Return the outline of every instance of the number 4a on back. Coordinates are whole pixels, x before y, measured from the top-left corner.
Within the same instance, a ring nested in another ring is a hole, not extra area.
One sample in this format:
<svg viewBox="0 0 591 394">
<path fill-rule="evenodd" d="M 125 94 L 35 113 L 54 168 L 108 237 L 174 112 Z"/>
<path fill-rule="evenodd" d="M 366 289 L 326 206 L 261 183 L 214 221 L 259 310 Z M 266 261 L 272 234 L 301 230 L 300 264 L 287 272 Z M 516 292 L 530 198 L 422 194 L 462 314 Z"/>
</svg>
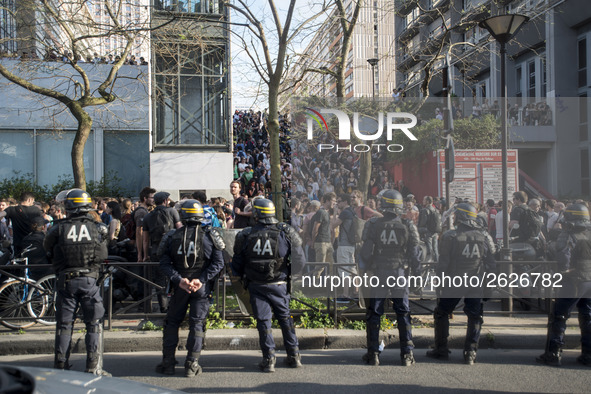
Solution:
<svg viewBox="0 0 591 394">
<path fill-rule="evenodd" d="M 91 241 L 92 239 L 86 225 L 82 225 L 81 227 L 80 225 L 80 230 L 79 234 L 77 231 L 77 227 L 73 226 L 70 229 L 66 237 L 68 239 L 73 241 L 74 242 L 80 242 L 84 239 L 88 241 Z"/>
</svg>

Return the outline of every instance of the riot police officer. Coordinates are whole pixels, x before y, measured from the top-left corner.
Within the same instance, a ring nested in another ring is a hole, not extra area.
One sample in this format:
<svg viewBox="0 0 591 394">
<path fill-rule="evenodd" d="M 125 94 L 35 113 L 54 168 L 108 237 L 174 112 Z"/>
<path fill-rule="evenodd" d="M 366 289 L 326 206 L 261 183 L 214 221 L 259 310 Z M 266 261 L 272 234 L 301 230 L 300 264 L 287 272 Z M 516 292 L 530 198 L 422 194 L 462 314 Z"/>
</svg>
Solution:
<svg viewBox="0 0 591 394">
<path fill-rule="evenodd" d="M 65 196 L 66 219 L 61 220 L 51 227 L 46 236 L 43 245 L 51 260 L 57 277 L 55 362 L 53 368 L 68 369 L 72 366 L 68 364 L 71 348 L 71 339 L 76 310 L 80 307 L 86 327 L 86 345 L 87 351 L 86 372 L 97 374 L 106 374 L 102 369 L 101 339 L 102 327 L 102 319 L 105 311 L 97 282 L 101 263 L 107 258 L 107 228 L 104 224 L 95 222 L 88 213 L 92 208 L 92 199 L 88 193 L 79 189 L 71 189 Z"/>
<path fill-rule="evenodd" d="M 284 223 L 279 223 L 275 217 L 275 207 L 272 201 L 260 197 L 252 202 L 252 214 L 256 224 L 243 230 L 236 236 L 232 266 L 235 275 L 243 277 L 250 294 L 250 300 L 257 323 L 263 358 L 259 366 L 263 372 L 274 372 L 276 363 L 275 344 L 271 329 L 273 312 L 281 328 L 287 354 L 286 363 L 293 368 L 301 367 L 301 358 L 293 320 L 289 307 L 290 296 L 288 288 L 292 266 L 300 270 L 305 261 L 300 238 L 292 227 Z"/>
<path fill-rule="evenodd" d="M 169 278 L 173 286 L 173 292 L 164 324 L 163 341 L 163 360 L 156 368 L 156 372 L 171 375 L 175 374 L 175 352 L 179 339 L 179 329 L 189 306 L 189 333 L 187 341 L 187 356 L 184 364 L 186 377 L 192 377 L 200 373 L 202 369 L 198 362 L 202 348 L 205 334 L 206 320 L 210 305 L 209 300 L 216 278 L 224 266 L 222 251 L 225 246 L 220 234 L 210 228 L 205 230 L 200 226 L 205 214 L 201 203 L 196 200 L 185 200 L 182 204 L 180 210 L 180 217 L 184 224 L 181 228 L 169 232 L 163 237 L 157 252 L 160 263 L 160 268 L 164 275 Z"/>
<path fill-rule="evenodd" d="M 578 316 L 581 333 L 581 344 L 582 354 L 576 359 L 580 363 L 587 366 L 591 366 L 591 225 L 588 208 L 584 205 L 576 203 L 566 208 L 562 221 L 563 229 L 558 237 L 556 245 L 556 259 L 565 279 L 554 305 L 553 311 L 549 314 L 547 342 L 545 352 L 535 359 L 539 362 L 555 366 L 561 366 L 561 349 L 564 344 L 564 335 L 566 328 L 566 323 L 574 306 L 578 307 Z"/>
<path fill-rule="evenodd" d="M 460 203 L 454 207 L 454 222 L 455 230 L 450 230 L 444 233 L 440 245 L 440 259 L 436 270 L 439 275 L 456 276 L 469 276 L 482 274 L 483 267 L 488 272 L 494 272 L 496 268 L 496 263 L 494 259 L 495 247 L 494 242 L 486 230 L 481 227 L 477 220 L 477 209 L 469 203 Z M 464 360 L 466 364 L 471 365 L 475 362 L 483 319 L 482 296 L 482 289 L 464 286 L 457 288 L 443 288 L 434 313 L 435 333 L 435 348 L 427 353 L 428 357 L 445 360 L 449 359 L 448 339 L 449 333 L 449 316 L 463 297 L 464 299 L 464 312 L 468 317 L 466 337 L 464 347 Z"/>
<path fill-rule="evenodd" d="M 397 190 L 385 190 L 380 195 L 380 210 L 384 216 L 377 218 L 372 218 L 365 224 L 361 252 L 360 267 L 362 271 L 379 277 L 381 283 L 385 283 L 388 276 L 405 276 L 405 263 L 408 262 L 412 272 L 418 272 L 420 263 L 419 254 L 419 235 L 416 227 L 411 220 L 404 219 L 400 216 L 403 212 L 403 197 Z M 408 297 L 408 284 L 403 287 L 392 287 L 385 294 L 383 289 L 369 289 L 370 298 L 366 299 L 367 345 L 367 351 L 362 360 L 371 365 L 379 365 L 379 334 L 381 317 L 384 313 L 384 308 L 387 296 L 391 297 L 396 315 L 400 339 L 401 359 L 401 365 L 408 366 L 414 364 L 411 318 Z"/>
</svg>

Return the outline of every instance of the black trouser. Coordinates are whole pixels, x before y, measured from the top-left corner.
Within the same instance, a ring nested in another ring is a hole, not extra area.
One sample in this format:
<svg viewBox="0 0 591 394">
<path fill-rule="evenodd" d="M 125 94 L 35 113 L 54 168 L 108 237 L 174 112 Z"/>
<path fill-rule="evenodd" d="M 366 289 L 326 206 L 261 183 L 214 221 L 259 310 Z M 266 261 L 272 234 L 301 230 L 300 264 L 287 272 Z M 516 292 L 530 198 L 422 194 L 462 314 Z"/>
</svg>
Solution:
<svg viewBox="0 0 591 394">
<path fill-rule="evenodd" d="M 100 334 L 100 325 L 105 311 L 100 293 L 100 289 L 95 278 L 82 276 L 68 280 L 64 275 L 60 275 L 58 282 L 58 288 L 56 302 L 56 321 L 55 361 L 60 362 L 67 363 L 71 349 L 71 340 L 76 311 L 79 305 L 83 314 L 83 318 L 87 330 L 85 339 L 86 349 L 88 353 L 96 353 L 99 346 Z"/>
<path fill-rule="evenodd" d="M 211 291 L 211 285 L 208 283 L 202 286 L 197 292 L 189 293 L 176 286 L 172 295 L 164 324 L 163 343 L 163 355 L 166 357 L 174 356 L 179 340 L 179 328 L 186 315 L 189 306 L 189 331 L 186 346 L 188 352 L 187 359 L 192 361 L 199 356 L 202 349 L 205 334 L 206 320 L 209 310 L 209 295 Z"/>
</svg>

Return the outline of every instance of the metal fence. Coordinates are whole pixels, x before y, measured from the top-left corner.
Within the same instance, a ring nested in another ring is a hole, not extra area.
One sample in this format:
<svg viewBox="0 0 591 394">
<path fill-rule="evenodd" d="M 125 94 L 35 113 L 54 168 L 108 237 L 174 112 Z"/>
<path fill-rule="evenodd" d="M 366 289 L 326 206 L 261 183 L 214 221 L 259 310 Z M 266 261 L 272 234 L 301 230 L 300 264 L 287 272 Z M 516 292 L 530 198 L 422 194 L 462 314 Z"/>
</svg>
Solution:
<svg viewBox="0 0 591 394">
<path fill-rule="evenodd" d="M 125 262 L 113 257 L 102 265 L 102 273 L 106 275 L 101 287 L 106 308 L 105 321 L 105 328 L 110 330 L 114 319 L 145 318 L 143 319 L 162 318 L 165 314 L 152 312 L 155 296 L 159 292 L 169 292 L 166 288 L 154 282 L 150 275 L 150 269 L 159 264 L 146 262 Z M 216 283 L 211 302 L 215 311 L 219 312 L 222 319 L 227 320 L 247 319 L 251 312 L 247 291 L 242 287 L 239 278 L 231 276 L 227 264 Z M 342 319 L 354 320 L 363 319 L 365 312 L 362 300 L 353 300 L 345 305 L 338 305 L 339 293 L 326 288 L 316 297 L 322 301 L 323 308 L 313 305 L 303 298 L 299 298 L 297 289 L 294 298 L 309 309 L 292 310 L 294 316 L 311 311 L 329 314 L 334 320 L 335 324 Z M 497 288 L 497 296 L 504 296 L 502 310 L 493 312 L 503 314 L 548 313 L 551 301 L 554 294 L 552 289 L 533 294 L 519 294 L 519 289 L 510 288 L 506 289 Z M 35 292 L 51 301 L 44 321 L 51 321 L 54 294 L 48 294 L 56 288 L 44 291 L 34 284 L 35 270 L 48 270 L 48 265 L 11 264 L 0 268 L 0 276 L 5 282 L 0 286 L 0 290 L 9 282 L 17 281 L 24 286 L 29 286 L 27 292 Z M 25 321 L 36 322 L 40 320 L 40 316 L 21 314 L 13 317 L 15 308 L 23 308 L 34 302 L 41 309 L 39 298 L 31 297 L 18 293 L 18 297 L 3 298 L 0 291 L 0 321 Z M 428 281 L 422 289 L 413 289 L 409 297 L 415 315 L 432 314 L 438 293 L 428 289 Z M 556 263 L 552 261 L 515 261 L 513 262 L 498 262 L 500 268 L 499 272 L 551 272 Z M 317 275 L 335 275 L 340 270 L 352 274 L 356 273 L 353 264 L 334 264 L 319 262 L 307 263 L 307 272 Z M 434 263 L 427 264 L 423 275 L 434 268 Z M 296 289 L 301 276 L 292 277 Z M 516 302 L 521 308 L 515 308 Z"/>
</svg>

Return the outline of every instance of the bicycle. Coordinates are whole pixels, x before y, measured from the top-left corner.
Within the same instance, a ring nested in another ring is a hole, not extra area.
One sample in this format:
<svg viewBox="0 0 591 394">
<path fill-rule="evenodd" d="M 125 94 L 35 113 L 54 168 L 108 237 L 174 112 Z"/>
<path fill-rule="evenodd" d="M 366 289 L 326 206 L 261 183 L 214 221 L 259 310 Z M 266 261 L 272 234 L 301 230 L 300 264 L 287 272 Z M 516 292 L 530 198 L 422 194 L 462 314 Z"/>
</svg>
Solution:
<svg viewBox="0 0 591 394">
<path fill-rule="evenodd" d="M 38 322 L 48 325 L 55 325 L 54 287 L 55 289 L 55 275 L 48 275 L 36 281 L 30 277 L 28 265 L 28 258 L 14 258 L 9 263 L 14 265 L 23 263 L 24 267 L 24 277 L 11 276 L 9 280 L 0 285 L 0 324 L 14 330 L 24 329 L 32 326 Z"/>
<path fill-rule="evenodd" d="M 36 287 L 34 287 L 33 291 L 30 291 L 27 297 L 28 309 L 30 315 L 35 318 L 37 322 L 48 326 L 56 324 L 55 314 L 56 276 L 54 273 L 43 277 L 36 281 Z M 41 302 L 45 308 L 41 308 L 37 306 Z"/>
</svg>

